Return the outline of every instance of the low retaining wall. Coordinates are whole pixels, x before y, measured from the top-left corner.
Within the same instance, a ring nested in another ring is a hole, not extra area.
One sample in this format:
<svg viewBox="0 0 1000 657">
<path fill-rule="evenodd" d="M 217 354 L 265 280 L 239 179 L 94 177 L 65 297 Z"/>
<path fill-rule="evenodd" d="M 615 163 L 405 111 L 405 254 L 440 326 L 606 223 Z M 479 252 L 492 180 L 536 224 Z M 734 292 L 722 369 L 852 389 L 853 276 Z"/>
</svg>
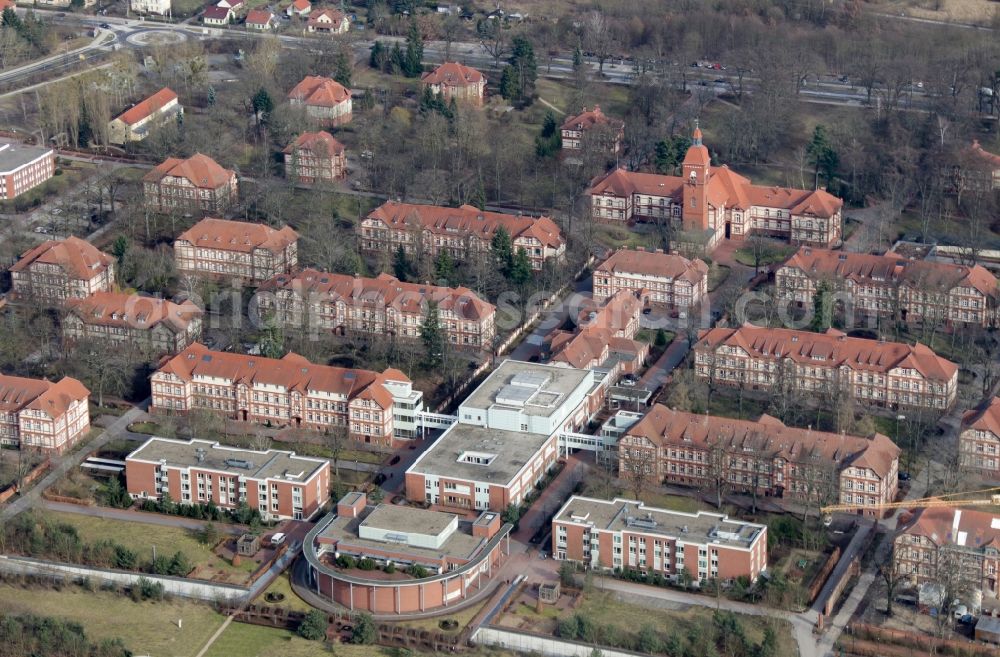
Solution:
<svg viewBox="0 0 1000 657">
<path fill-rule="evenodd" d="M 141 578 L 162 584 L 165 592 L 174 595 L 210 601 L 222 600 L 232 602 L 239 602 L 245 600 L 249 592 L 249 588 L 183 578 L 116 570 L 95 568 L 73 564 L 47 561 L 24 557 L 0 555 L 0 571 L 18 574 L 61 575 L 71 578 L 89 577 L 96 586 L 106 582 L 121 585 L 134 585 Z"/>
<path fill-rule="evenodd" d="M 535 653 L 551 657 L 589 657 L 596 647 L 603 657 L 639 657 L 638 653 L 564 640 L 545 635 L 508 630 L 490 626 L 478 628 L 471 638 L 471 643 L 497 647 L 525 653 Z"/>
<path fill-rule="evenodd" d="M 37 480 L 48 468 L 50 464 L 49 459 L 46 459 L 21 478 L 21 485 L 25 486 Z M 0 503 L 6 502 L 20 490 L 16 483 L 9 486 L 0 493 Z"/>
<path fill-rule="evenodd" d="M 873 654 L 869 652 L 856 652 L 855 645 L 860 644 L 866 647 L 872 644 L 885 648 L 887 644 L 896 647 L 895 653 L 904 650 L 910 654 L 927 652 L 933 654 L 968 655 L 970 657 L 1000 657 L 1000 648 L 980 644 L 966 640 L 957 640 L 932 637 L 925 634 L 881 627 L 860 623 L 851 623 L 841 637 L 840 644 L 844 649 L 856 654 Z"/>
</svg>

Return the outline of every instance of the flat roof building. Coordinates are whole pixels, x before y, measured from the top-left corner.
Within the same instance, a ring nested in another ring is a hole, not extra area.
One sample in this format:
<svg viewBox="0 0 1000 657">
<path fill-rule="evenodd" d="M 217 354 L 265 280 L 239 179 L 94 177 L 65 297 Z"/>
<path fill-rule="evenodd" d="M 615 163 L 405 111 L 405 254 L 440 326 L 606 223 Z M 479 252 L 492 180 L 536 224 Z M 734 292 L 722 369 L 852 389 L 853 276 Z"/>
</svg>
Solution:
<svg viewBox="0 0 1000 657">
<path fill-rule="evenodd" d="M 457 421 L 406 471 L 406 492 L 409 500 L 459 509 L 501 511 L 511 504 L 520 505 L 535 485 L 539 484 L 558 459 L 560 433 L 584 426 L 598 409 L 603 398 L 604 384 L 592 371 L 560 366 L 506 360 L 459 405 Z"/>
<path fill-rule="evenodd" d="M 767 529 L 764 525 L 733 520 L 722 514 L 703 511 L 687 513 L 650 507 L 641 502 L 623 499 L 607 500 L 572 496 L 553 518 L 553 555 L 556 559 L 580 562 L 592 568 L 611 569 L 633 569 L 674 579 L 685 569 L 695 583 L 712 578 L 728 580 L 743 576 L 753 581 L 767 568 Z"/>
<path fill-rule="evenodd" d="M 212 503 L 225 508 L 234 508 L 244 502 L 252 508 L 258 509 L 263 519 L 307 519 L 314 515 L 326 500 L 329 489 L 329 462 L 324 459 L 299 456 L 290 451 L 276 450 L 257 451 L 227 446 L 212 441 L 193 439 L 187 441 L 153 437 L 126 457 L 126 479 L 128 493 L 135 499 L 161 499 L 165 493 L 180 504 Z"/>
<path fill-rule="evenodd" d="M 12 199 L 51 178 L 55 170 L 55 153 L 53 149 L 9 141 L 0 141 L 0 200 Z"/>
<path fill-rule="evenodd" d="M 502 523 L 499 513 L 487 511 L 471 521 L 450 513 L 384 504 L 369 507 L 365 493 L 348 493 L 338 503 L 335 512 L 322 519 L 307 536 L 303 552 L 310 567 L 310 584 L 317 594 L 353 610 L 384 614 L 419 614 L 455 604 L 482 591 L 509 551 L 509 534 L 513 526 Z M 355 566 L 359 560 L 372 560 L 379 569 L 362 569 Z"/>
</svg>

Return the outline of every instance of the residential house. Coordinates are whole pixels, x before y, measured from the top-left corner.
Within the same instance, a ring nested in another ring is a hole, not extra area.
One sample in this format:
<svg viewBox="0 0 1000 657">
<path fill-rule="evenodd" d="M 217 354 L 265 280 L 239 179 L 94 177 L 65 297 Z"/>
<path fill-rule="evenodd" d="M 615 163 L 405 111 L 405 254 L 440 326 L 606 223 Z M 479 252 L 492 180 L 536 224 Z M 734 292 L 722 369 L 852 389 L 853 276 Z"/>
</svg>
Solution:
<svg viewBox="0 0 1000 657">
<path fill-rule="evenodd" d="M 348 32 L 350 27 L 350 22 L 348 16 L 339 10 L 331 8 L 322 8 L 314 12 L 310 11 L 307 18 L 306 32 L 310 33 L 333 34 L 343 34 Z"/>
<path fill-rule="evenodd" d="M 52 148 L 34 146 L 10 141 L 0 141 L 0 200 L 10 200 L 39 185 L 52 178 L 55 172 L 55 152 Z"/>
<path fill-rule="evenodd" d="M 63 240 L 49 240 L 25 252 L 17 263 L 10 268 L 13 296 L 28 302 L 41 305 L 57 305 L 74 298 L 82 298 L 95 293 L 113 290 L 115 283 L 115 258 L 102 252 L 85 240 L 72 236 Z"/>
<path fill-rule="evenodd" d="M 163 499 L 165 495 L 180 505 L 211 504 L 219 508 L 233 510 L 244 504 L 259 511 L 264 522 L 286 520 L 310 520 L 322 507 L 328 498 L 330 482 L 330 465 L 327 459 L 298 456 L 294 452 L 274 449 L 262 450 L 242 449 L 205 440 L 180 440 L 152 437 L 125 458 L 126 489 L 133 499 Z"/>
<path fill-rule="evenodd" d="M 183 108 L 179 103 L 177 94 L 170 89 L 165 87 L 149 97 L 131 107 L 109 123 L 109 141 L 114 144 L 123 144 L 134 141 L 141 141 L 147 137 L 151 128 L 168 120 L 175 119 L 178 115 L 183 114 Z"/>
<path fill-rule="evenodd" d="M 71 299 L 66 304 L 68 312 L 62 323 L 64 339 L 69 343 L 85 340 L 102 343 L 113 349 L 123 346 L 143 352 L 157 354 L 178 353 L 200 337 L 203 311 L 190 300 L 179 304 L 164 299 L 120 292 L 99 292 L 82 299 Z"/>
<path fill-rule="evenodd" d="M 349 122 L 352 117 L 352 103 L 350 91 L 333 79 L 317 76 L 307 76 L 288 93 L 289 102 L 294 106 L 304 106 L 307 116 L 326 125 L 339 125 Z"/>
<path fill-rule="evenodd" d="M 910 260 L 893 253 L 878 255 L 802 247 L 775 271 L 775 293 L 778 298 L 794 302 L 801 306 L 812 306 L 819 287 L 825 285 L 828 292 L 848 310 L 867 316 L 887 317 L 893 321 L 950 325 L 974 325 L 986 328 L 996 327 L 998 323 L 998 302 L 1000 291 L 997 279 L 981 265 L 966 266 L 926 260 Z"/>
<path fill-rule="evenodd" d="M 553 559 L 577 562 L 585 568 L 610 571 L 635 570 L 681 583 L 685 570 L 690 583 L 710 580 L 731 581 L 741 577 L 754 583 L 768 567 L 768 550 L 767 529 L 765 525 L 730 519 L 726 515 L 704 511 L 689 513 L 650 507 L 639 501 L 622 499 L 606 500 L 575 496 L 570 497 L 552 519 Z"/>
<path fill-rule="evenodd" d="M 278 20 L 274 13 L 267 9 L 253 9 L 248 12 L 245 22 L 245 26 L 248 30 L 267 31 L 275 29 L 278 25 Z"/>
<path fill-rule="evenodd" d="M 591 148 L 612 155 L 620 154 L 624 137 L 624 121 L 612 119 L 605 115 L 599 106 L 595 105 L 593 109 L 588 110 L 585 106 L 580 114 L 567 117 L 561 126 L 561 140 L 563 152 L 579 152 L 587 148 Z"/>
<path fill-rule="evenodd" d="M 178 236 L 174 243 L 175 267 L 178 273 L 191 276 L 235 280 L 251 285 L 258 285 L 277 275 L 290 272 L 297 266 L 297 246 L 298 234 L 287 225 L 277 230 L 266 225 L 212 218 L 205 218 Z"/>
<path fill-rule="evenodd" d="M 285 8 L 285 12 L 288 17 L 299 16 L 306 16 L 311 12 L 312 8 L 310 0 L 292 0 L 294 1 Z"/>
<path fill-rule="evenodd" d="M 983 598 L 995 600 L 999 595 L 997 570 L 1000 563 L 1000 516 L 989 512 L 969 509 L 940 507 L 918 509 L 910 520 L 902 524 L 894 539 L 893 561 L 896 572 L 904 584 L 915 585 L 941 583 L 943 569 L 953 574 L 953 579 L 969 589 L 965 595 L 972 597 L 974 590 L 982 591 Z"/>
<path fill-rule="evenodd" d="M 423 408 L 422 394 L 412 388 L 412 383 L 402 372 L 390 368 L 381 373 L 315 364 L 292 352 L 279 359 L 210 350 L 195 342 L 177 355 L 163 362 L 151 378 L 152 398 L 150 412 L 185 413 L 193 409 L 205 409 L 218 415 L 240 421 L 267 425 L 300 427 L 321 431 L 343 431 L 352 439 L 386 447 L 417 436 L 417 419 Z"/>
<path fill-rule="evenodd" d="M 466 287 L 454 288 L 402 282 L 384 273 L 374 278 L 356 277 L 307 269 L 295 275 L 282 274 L 261 285 L 258 300 L 261 310 L 273 311 L 276 319 L 286 325 L 310 329 L 328 330 L 339 334 L 356 333 L 382 335 L 414 340 L 419 339 L 430 305 L 436 304 L 440 326 L 449 344 L 458 347 L 489 350 L 493 345 L 495 308 Z"/>
<path fill-rule="evenodd" d="M 237 14 L 232 7 L 218 5 L 216 6 L 210 6 L 205 8 L 202 14 L 202 20 L 205 25 L 223 26 L 227 26 L 235 22 Z"/>
<path fill-rule="evenodd" d="M 421 77 L 421 86 L 430 89 L 432 93 L 437 94 L 447 101 L 454 99 L 458 102 L 463 102 L 479 106 L 483 104 L 485 96 L 486 77 L 476 69 L 455 62 L 445 62 L 437 67 L 434 71 L 424 73 Z"/>
<path fill-rule="evenodd" d="M 785 239 L 794 244 L 828 247 L 841 243 L 843 201 L 823 190 L 803 190 L 783 187 L 755 185 L 726 166 L 712 167 L 708 149 L 704 146 L 700 129 L 695 128 L 693 141 L 685 156 L 682 176 L 674 176 L 629 172 L 619 168 L 595 180 L 589 191 L 593 220 L 606 223 L 667 222 L 688 234 L 711 234 L 708 243 L 714 245 L 719 238 L 741 240 L 753 234 Z"/>
<path fill-rule="evenodd" d="M 326 131 L 301 133 L 294 142 L 283 149 L 286 178 L 305 184 L 320 182 L 332 183 L 347 176 L 345 146 Z"/>
<path fill-rule="evenodd" d="M 722 385 L 739 387 L 745 390 L 770 391 L 775 394 L 829 395 L 842 392 L 859 403 L 892 408 L 913 407 L 945 412 L 953 406 L 957 396 L 958 366 L 939 356 L 919 342 L 914 345 L 850 337 L 834 328 L 822 333 L 744 324 L 736 328 L 717 328 L 701 331 L 694 349 L 696 376 Z"/>
<path fill-rule="evenodd" d="M 164 16 L 171 16 L 171 0 L 129 0 L 130 11 L 141 14 L 152 14 Z"/>
<path fill-rule="evenodd" d="M 0 444 L 35 449 L 48 453 L 61 453 L 73 445 L 90 431 L 89 401 L 89 390 L 76 379 L 65 377 L 55 383 L 42 379 L 31 379 L 0 374 Z"/>
<path fill-rule="evenodd" d="M 659 250 L 652 252 L 639 249 L 619 249 L 593 271 L 593 296 L 596 302 L 603 301 L 624 290 L 636 293 L 643 293 L 643 298 L 650 304 L 673 309 L 687 310 L 699 304 L 707 295 L 708 266 L 700 259 L 690 260 L 677 254 L 666 254 Z"/>
<path fill-rule="evenodd" d="M 973 140 L 970 146 L 962 150 L 958 155 L 956 163 L 945 172 L 948 186 L 951 190 L 957 193 L 968 191 L 993 191 L 1000 190 L 1000 156 L 984 149 L 978 140 Z"/>
<path fill-rule="evenodd" d="M 393 253 L 401 246 L 409 254 L 421 252 L 436 258 L 441 251 L 446 251 L 454 259 L 463 261 L 489 252 L 494 233 L 502 226 L 511 237 L 514 249 L 524 249 L 534 270 L 540 270 L 547 259 L 561 260 L 565 254 L 566 244 L 557 225 L 548 217 L 534 218 L 480 210 L 473 206 L 465 205 L 455 208 L 388 201 L 371 212 L 361 223 L 358 229 L 360 250 L 370 253 Z"/>
<path fill-rule="evenodd" d="M 764 414 L 757 420 L 739 420 L 703 414 L 677 411 L 657 403 L 640 421 L 630 427 L 618 441 L 619 477 L 648 475 L 651 481 L 753 495 L 807 499 L 824 504 L 839 503 L 856 505 L 870 515 L 882 515 L 871 507 L 894 501 L 897 490 L 899 449 L 888 437 L 877 433 L 871 438 L 785 426 L 779 419 Z"/>
<path fill-rule="evenodd" d="M 219 214 L 238 201 L 238 185 L 235 171 L 222 167 L 211 158 L 200 153 L 186 159 L 169 158 L 146 174 L 143 178 L 144 197 L 146 204 L 160 212 L 185 211 L 196 211 Z"/>
</svg>

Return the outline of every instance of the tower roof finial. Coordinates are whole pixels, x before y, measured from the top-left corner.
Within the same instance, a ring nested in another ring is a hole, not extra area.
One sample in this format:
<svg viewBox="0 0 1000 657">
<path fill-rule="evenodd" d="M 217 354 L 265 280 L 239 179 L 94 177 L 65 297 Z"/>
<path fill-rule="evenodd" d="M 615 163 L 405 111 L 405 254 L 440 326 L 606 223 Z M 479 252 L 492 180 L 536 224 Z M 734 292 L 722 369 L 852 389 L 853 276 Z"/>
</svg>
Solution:
<svg viewBox="0 0 1000 657">
<path fill-rule="evenodd" d="M 692 135 L 692 139 L 693 145 L 699 146 L 702 145 L 702 133 L 699 126 L 699 119 L 695 117 L 694 122 L 694 130 Z"/>
</svg>

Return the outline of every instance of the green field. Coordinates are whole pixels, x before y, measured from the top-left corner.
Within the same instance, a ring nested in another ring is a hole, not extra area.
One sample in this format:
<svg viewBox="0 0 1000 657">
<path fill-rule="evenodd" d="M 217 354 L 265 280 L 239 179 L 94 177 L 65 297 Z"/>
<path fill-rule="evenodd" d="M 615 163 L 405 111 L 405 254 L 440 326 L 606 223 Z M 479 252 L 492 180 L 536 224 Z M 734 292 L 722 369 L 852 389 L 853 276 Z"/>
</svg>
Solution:
<svg viewBox="0 0 1000 657">
<path fill-rule="evenodd" d="M 245 582 L 250 574 L 258 566 L 251 560 L 246 560 L 238 567 L 234 567 L 228 562 L 214 554 L 209 546 L 201 545 L 190 530 L 145 523 L 130 522 L 106 518 L 100 518 L 69 513 L 48 512 L 47 516 L 57 521 L 74 525 L 84 543 L 92 543 L 102 539 L 108 539 L 134 550 L 139 556 L 140 562 L 151 561 L 154 548 L 158 555 L 172 555 L 178 551 L 183 552 L 194 566 L 223 578 L 230 583 L 239 584 Z"/>
<path fill-rule="evenodd" d="M 111 593 L 85 591 L 73 588 L 58 591 L 46 589 L 24 589 L 0 584 L 0 617 L 6 614 L 25 613 L 66 618 L 83 624 L 89 637 L 99 639 L 120 637 L 135 655 L 193 657 L 222 623 L 224 618 L 206 605 L 178 601 L 154 603 L 150 602 L 137 603 L 124 596 Z M 182 627 L 176 626 L 180 619 Z"/>
</svg>

